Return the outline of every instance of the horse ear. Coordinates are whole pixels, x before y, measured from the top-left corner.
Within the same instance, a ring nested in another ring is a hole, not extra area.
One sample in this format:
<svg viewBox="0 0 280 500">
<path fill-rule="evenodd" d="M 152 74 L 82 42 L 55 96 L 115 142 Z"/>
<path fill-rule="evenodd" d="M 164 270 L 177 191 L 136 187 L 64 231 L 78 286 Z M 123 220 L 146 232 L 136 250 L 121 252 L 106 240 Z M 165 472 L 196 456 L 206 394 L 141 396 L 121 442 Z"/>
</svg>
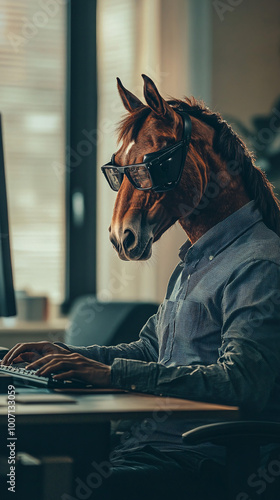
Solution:
<svg viewBox="0 0 280 500">
<path fill-rule="evenodd" d="M 126 109 L 128 111 L 131 113 L 136 109 L 144 106 L 142 102 L 132 93 L 125 88 L 119 78 L 117 78 L 117 83 L 119 94 Z"/>
<path fill-rule="evenodd" d="M 147 103 L 150 108 L 157 114 L 161 116 L 168 118 L 174 119 L 175 112 L 169 104 L 163 99 L 159 93 L 157 88 L 153 81 L 146 75 L 142 74 L 144 82 L 144 95 Z"/>
</svg>

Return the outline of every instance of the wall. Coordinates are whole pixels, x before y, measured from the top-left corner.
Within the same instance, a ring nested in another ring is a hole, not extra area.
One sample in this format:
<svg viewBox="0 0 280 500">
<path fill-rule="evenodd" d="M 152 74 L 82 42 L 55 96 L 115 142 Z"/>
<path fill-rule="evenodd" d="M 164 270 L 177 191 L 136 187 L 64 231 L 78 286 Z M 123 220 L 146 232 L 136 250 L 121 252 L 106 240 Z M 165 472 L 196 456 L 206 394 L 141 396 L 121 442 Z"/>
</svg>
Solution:
<svg viewBox="0 0 280 500">
<path fill-rule="evenodd" d="M 280 0 L 243 0 L 231 11 L 224 12 L 223 16 L 213 7 L 212 13 L 213 19 L 213 82 L 212 103 L 215 109 L 221 111 L 221 113 L 237 117 L 248 124 L 252 115 L 268 113 L 280 91 Z M 226 4 L 231 2 L 219 2 Z"/>
</svg>

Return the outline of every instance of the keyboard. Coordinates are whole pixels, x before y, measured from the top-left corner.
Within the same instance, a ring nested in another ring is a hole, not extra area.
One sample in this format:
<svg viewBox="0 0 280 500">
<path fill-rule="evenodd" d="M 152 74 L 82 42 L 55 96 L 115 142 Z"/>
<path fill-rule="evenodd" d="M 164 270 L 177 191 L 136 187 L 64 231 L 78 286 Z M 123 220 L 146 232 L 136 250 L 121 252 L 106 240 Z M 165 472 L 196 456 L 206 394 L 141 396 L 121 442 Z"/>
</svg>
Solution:
<svg viewBox="0 0 280 500">
<path fill-rule="evenodd" d="M 65 388 L 81 388 L 92 387 L 85 382 L 78 380 L 60 380 L 54 379 L 51 375 L 47 377 L 37 375 L 35 370 L 28 370 L 22 366 L 23 362 L 18 365 L 0 365 L 0 374 L 3 373 L 11 375 L 16 384 L 18 382 L 21 385 L 26 385 L 38 387 L 53 388 L 51 389 L 58 388 L 60 389 Z"/>
</svg>

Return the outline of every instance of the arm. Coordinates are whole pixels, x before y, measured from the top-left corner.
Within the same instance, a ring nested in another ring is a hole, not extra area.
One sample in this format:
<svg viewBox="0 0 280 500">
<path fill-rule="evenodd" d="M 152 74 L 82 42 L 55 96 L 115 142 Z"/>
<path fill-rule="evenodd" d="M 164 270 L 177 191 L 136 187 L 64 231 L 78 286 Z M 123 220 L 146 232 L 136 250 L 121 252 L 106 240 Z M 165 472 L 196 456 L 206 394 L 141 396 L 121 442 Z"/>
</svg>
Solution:
<svg viewBox="0 0 280 500">
<path fill-rule="evenodd" d="M 74 354 L 78 354 L 82 357 L 95 361 L 100 364 L 110 366 L 116 357 L 121 358 L 149 361 L 156 361 L 158 358 L 158 344 L 156 332 L 157 313 L 149 319 L 142 329 L 138 341 L 127 344 L 120 344 L 116 346 L 111 346 L 107 347 L 95 345 L 87 347 L 77 347 L 58 342 L 52 343 L 47 341 L 17 344 L 5 355 L 1 363 L 5 365 L 24 361 L 31 362 L 42 359 L 46 361 L 45 357 L 49 355 L 48 359 L 59 355 L 63 357 L 67 356 L 70 359 L 76 362 L 77 360 Z M 32 369 L 41 365 L 40 364 L 32 365 Z"/>
<path fill-rule="evenodd" d="M 88 347 L 81 347 L 67 346 L 61 343 L 52 344 L 48 343 L 47 347 L 51 350 L 46 355 L 40 356 L 33 362 L 34 350 L 37 352 L 38 348 L 38 343 L 31 347 L 33 352 L 27 353 L 29 359 L 33 361 L 27 368 L 37 370 L 37 375 L 47 376 L 59 372 L 53 376 L 55 379 L 76 378 L 83 380 L 88 383 L 100 387 L 107 387 L 111 386 L 111 369 L 110 365 L 116 356 L 125 358 L 155 360 L 158 356 L 158 347 L 155 327 L 157 319 L 157 315 L 153 315 L 148 321 L 140 333 L 140 337 L 139 341 L 128 344 L 119 344 L 118 346 L 104 347 L 96 345 Z M 22 359 L 25 355 L 23 351 L 25 350 L 24 344 L 16 348 L 12 355 L 16 357 L 20 355 Z M 56 353 L 51 351 L 52 347 L 63 351 Z"/>
<path fill-rule="evenodd" d="M 120 344 L 116 346 L 100 346 L 96 345 L 85 347 L 77 347 L 56 342 L 57 345 L 64 347 L 74 353 L 78 353 L 88 358 L 98 361 L 107 365 L 111 365 L 115 358 L 121 358 L 139 360 L 148 362 L 153 361 L 157 361 L 158 357 L 158 343 L 156 333 L 157 314 L 154 314 L 147 322 L 141 330 L 138 341 L 127 344 Z"/>
<path fill-rule="evenodd" d="M 111 368 L 111 381 L 113 386 L 143 392 L 223 404 L 235 405 L 260 411 L 265 407 L 280 369 L 280 266 L 269 261 L 254 261 L 245 264 L 231 276 L 224 289 L 222 300 L 222 316 L 223 320 L 222 337 L 222 344 L 219 350 L 219 357 L 216 364 L 172 367 L 167 367 L 153 362 L 147 363 L 121 359 L 115 359 Z"/>
</svg>

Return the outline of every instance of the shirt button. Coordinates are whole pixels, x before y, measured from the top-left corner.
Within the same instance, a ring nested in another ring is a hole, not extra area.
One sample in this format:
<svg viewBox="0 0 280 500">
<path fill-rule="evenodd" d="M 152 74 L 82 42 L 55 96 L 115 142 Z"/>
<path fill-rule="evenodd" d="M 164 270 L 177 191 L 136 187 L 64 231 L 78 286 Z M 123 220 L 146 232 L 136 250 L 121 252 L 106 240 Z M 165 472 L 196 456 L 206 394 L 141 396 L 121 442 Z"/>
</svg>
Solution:
<svg viewBox="0 0 280 500">
<path fill-rule="evenodd" d="M 131 390 L 136 390 L 136 385 L 131 385 Z"/>
<path fill-rule="evenodd" d="M 212 255 L 209 256 L 209 261 L 212 261 L 214 258 L 214 256 Z"/>
</svg>

